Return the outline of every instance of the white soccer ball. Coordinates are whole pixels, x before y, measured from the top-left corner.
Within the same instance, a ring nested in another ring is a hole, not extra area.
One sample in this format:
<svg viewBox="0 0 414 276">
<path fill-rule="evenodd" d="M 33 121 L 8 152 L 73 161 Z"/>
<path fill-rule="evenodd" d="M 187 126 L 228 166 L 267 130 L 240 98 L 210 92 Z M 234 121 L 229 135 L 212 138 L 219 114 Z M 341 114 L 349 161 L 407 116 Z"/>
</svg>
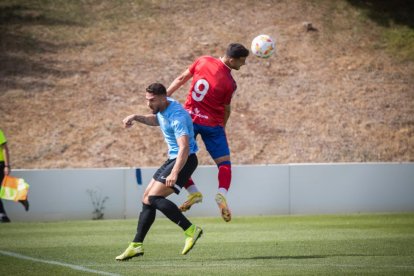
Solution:
<svg viewBox="0 0 414 276">
<path fill-rule="evenodd" d="M 275 51 L 275 42 L 273 38 L 268 35 L 262 34 L 263 35 L 259 35 L 252 40 L 251 49 L 252 53 L 256 56 L 262 58 L 267 58 L 271 56 Z"/>
</svg>

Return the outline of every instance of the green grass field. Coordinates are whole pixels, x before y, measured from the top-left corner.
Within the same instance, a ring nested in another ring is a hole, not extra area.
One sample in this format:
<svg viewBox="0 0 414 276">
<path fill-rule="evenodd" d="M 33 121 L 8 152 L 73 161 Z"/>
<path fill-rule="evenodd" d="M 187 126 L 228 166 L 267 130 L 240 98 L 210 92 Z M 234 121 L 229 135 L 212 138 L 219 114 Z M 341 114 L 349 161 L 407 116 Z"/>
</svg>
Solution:
<svg viewBox="0 0 414 276">
<path fill-rule="evenodd" d="M 145 255 L 126 262 L 116 262 L 113 258 L 124 250 L 135 233 L 136 220 L 75 221 L 40 223 L 20 223 L 0 224 L 0 275 L 139 275 L 298 275 L 302 274 L 321 275 L 347 274 L 352 275 L 414 275 L 414 212 L 401 214 L 371 214 L 349 215 L 246 217 L 237 217 L 230 223 L 223 223 L 220 218 L 192 218 L 193 222 L 203 227 L 205 233 L 192 251 L 186 256 L 180 255 L 184 242 L 184 236 L 179 228 L 163 217 L 156 220 L 145 242 Z"/>
</svg>

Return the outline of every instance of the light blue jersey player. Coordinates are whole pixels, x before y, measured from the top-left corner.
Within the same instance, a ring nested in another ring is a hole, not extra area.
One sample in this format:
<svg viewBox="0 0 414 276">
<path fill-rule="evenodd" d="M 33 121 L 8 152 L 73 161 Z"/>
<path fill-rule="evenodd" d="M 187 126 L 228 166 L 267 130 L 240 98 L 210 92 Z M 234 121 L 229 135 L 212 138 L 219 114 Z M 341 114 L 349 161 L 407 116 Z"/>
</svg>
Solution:
<svg viewBox="0 0 414 276">
<path fill-rule="evenodd" d="M 146 99 L 148 107 L 152 110 L 152 114 L 144 115 L 133 114 L 126 117 L 123 121 L 125 127 L 128 128 L 132 126 L 134 121 L 153 126 L 160 126 L 162 132 L 168 147 L 168 159 L 155 173 L 152 179 L 147 186 L 142 199 L 142 210 L 139 217 L 136 235 L 126 250 L 120 255 L 115 258 L 118 261 L 124 261 L 144 254 L 143 242 L 155 219 L 157 210 L 161 211 L 164 215 L 174 223 L 183 229 L 186 238 L 182 254 L 185 255 L 191 250 L 203 232 L 201 228 L 193 224 L 183 215 L 178 207 L 171 201 L 166 198 L 174 192 L 178 194 L 182 188 L 188 181 L 198 164 L 196 153 L 198 149 L 194 136 L 193 124 L 189 114 L 179 103 L 170 98 L 167 98 L 166 89 L 161 83 L 154 83 L 146 88 Z"/>
<path fill-rule="evenodd" d="M 168 146 L 168 153 L 169 159 L 173 159 L 177 158 L 179 147 L 177 143 L 177 139 L 186 134 L 189 138 L 190 154 L 198 152 L 197 144 L 194 138 L 194 134 L 193 125 L 191 118 L 186 110 L 184 110 L 180 103 L 171 98 L 167 97 L 168 107 L 163 111 L 156 114 L 158 121 L 165 138 L 165 140 Z"/>
</svg>

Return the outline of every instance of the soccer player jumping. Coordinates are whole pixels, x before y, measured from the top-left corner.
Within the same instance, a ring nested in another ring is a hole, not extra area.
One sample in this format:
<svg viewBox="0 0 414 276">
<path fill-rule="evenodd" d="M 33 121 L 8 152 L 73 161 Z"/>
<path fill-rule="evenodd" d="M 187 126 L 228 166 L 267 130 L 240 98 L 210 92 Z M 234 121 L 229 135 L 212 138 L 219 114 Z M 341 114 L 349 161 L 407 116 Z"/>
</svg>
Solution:
<svg viewBox="0 0 414 276">
<path fill-rule="evenodd" d="M 209 56 L 203 56 L 195 60 L 195 62 L 172 82 L 167 91 L 167 96 L 171 95 L 191 78 L 192 78 L 191 86 L 185 102 L 184 107 L 190 114 L 192 118 L 194 127 L 195 137 L 200 134 L 208 152 L 218 166 L 218 180 L 219 184 L 217 193 L 215 199 L 221 212 L 222 218 L 228 223 L 231 219 L 231 212 L 226 200 L 226 196 L 231 183 L 231 167 L 230 152 L 225 131 L 225 127 L 231 112 L 231 108 L 230 104 L 237 87 L 236 83 L 231 74 L 231 69 L 238 70 L 244 65 L 249 54 L 249 50 L 239 43 L 231 43 L 227 48 L 225 55 L 220 58 L 216 58 Z M 202 195 L 199 191 L 191 178 L 184 187 L 185 187 L 189 193 L 188 200 L 183 203 L 180 207 L 181 211 L 185 212 L 194 204 L 202 201 Z"/>
</svg>

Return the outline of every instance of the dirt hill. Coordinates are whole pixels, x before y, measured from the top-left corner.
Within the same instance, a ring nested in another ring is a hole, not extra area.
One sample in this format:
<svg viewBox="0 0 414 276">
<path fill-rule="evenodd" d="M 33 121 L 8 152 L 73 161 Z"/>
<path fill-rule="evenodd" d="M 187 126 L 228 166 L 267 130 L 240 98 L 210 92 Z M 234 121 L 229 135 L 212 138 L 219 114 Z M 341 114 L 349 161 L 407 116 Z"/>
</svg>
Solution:
<svg viewBox="0 0 414 276">
<path fill-rule="evenodd" d="M 227 130 L 234 164 L 253 164 L 315 162 L 341 162 L 414 161 L 414 62 L 400 57 L 389 51 L 382 35 L 388 27 L 383 21 L 413 29 L 407 22 L 396 22 L 391 13 L 382 13 L 379 22 L 375 5 L 363 6 L 364 1 L 300 1 L 238 1 L 234 0 L 218 1 L 91 1 L 6 1 L 0 5 L 0 110 L 3 117 L 0 126 L 7 135 L 14 168 L 120 167 L 127 166 L 157 166 L 166 158 L 166 148 L 158 128 L 140 125 L 128 130 L 122 127 L 122 119 L 131 113 L 147 113 L 143 92 L 148 83 L 159 81 L 167 85 L 200 55 L 221 56 L 229 42 L 239 42 L 249 46 L 253 37 L 264 32 L 277 40 L 277 54 L 266 60 L 250 56 L 246 66 L 233 73 L 239 87 L 232 103 L 232 113 Z M 202 164 L 213 164 L 202 145 L 199 156 Z M 173 96 L 183 102 L 188 91 L 188 84 Z M 304 22 L 310 22 L 315 29 L 306 29 Z"/>
</svg>

